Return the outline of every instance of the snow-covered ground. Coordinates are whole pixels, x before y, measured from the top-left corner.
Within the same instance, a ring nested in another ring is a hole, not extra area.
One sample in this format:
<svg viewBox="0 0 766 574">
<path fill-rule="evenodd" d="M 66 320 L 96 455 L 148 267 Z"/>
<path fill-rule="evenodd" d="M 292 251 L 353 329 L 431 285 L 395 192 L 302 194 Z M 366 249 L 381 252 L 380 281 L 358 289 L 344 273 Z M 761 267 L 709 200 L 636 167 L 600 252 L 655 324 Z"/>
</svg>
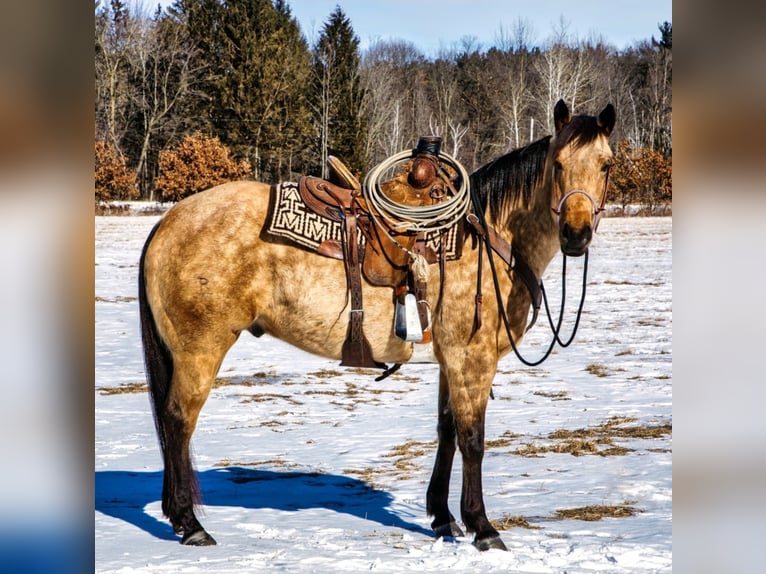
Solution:
<svg viewBox="0 0 766 574">
<path fill-rule="evenodd" d="M 484 493 L 489 518 L 523 517 L 533 529 L 516 527 L 500 532 L 510 552 L 474 550 L 470 538 L 448 541 L 433 538 L 425 510 L 425 493 L 435 451 L 437 365 L 412 363 L 385 380 L 304 353 L 268 337 L 243 335 L 228 355 L 198 423 L 192 444 L 205 504 L 201 521 L 219 545 L 201 548 L 182 547 L 160 510 L 162 469 L 147 392 L 107 394 L 107 390 L 144 383 L 136 298 L 137 263 L 143 242 L 158 216 L 96 217 L 95 555 L 97 572 L 361 572 L 457 571 L 472 572 L 670 572 L 672 563 L 672 436 L 666 433 L 654 438 L 615 437 L 612 445 L 595 444 L 595 451 L 624 446 L 623 455 L 551 453 L 521 457 L 519 449 L 558 445 L 551 432 L 598 428 L 611 421 L 621 427 L 657 427 L 672 424 L 672 218 L 604 218 L 590 251 L 588 294 L 576 341 L 535 368 L 524 368 L 512 354 L 501 361 L 487 415 Z M 557 511 L 592 505 L 626 505 L 637 511 L 633 516 L 588 521 L 559 518 Z M 529 356 L 537 356 L 548 339 L 543 315 L 521 347 Z M 568 309 L 576 308 L 582 259 L 569 259 Z M 560 259 L 555 259 L 544 280 L 555 309 L 560 291 Z M 458 455 L 452 479 L 451 509 L 459 517 L 461 464 Z"/>
</svg>

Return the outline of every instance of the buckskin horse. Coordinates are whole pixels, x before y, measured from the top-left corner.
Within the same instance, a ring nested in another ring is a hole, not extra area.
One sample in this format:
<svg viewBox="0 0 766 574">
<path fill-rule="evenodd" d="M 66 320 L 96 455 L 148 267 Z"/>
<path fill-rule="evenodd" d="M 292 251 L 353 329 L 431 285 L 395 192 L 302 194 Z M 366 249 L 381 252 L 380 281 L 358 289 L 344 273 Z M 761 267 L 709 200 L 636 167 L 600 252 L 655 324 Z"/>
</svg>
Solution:
<svg viewBox="0 0 766 574">
<path fill-rule="evenodd" d="M 437 451 L 427 494 L 427 510 L 436 536 L 463 536 L 448 506 L 449 482 L 456 446 L 464 459 L 460 516 L 479 550 L 506 548 L 487 516 L 482 491 L 485 413 L 499 359 L 523 338 L 535 296 L 528 277 L 537 282 L 558 250 L 571 257 L 586 254 L 604 204 L 612 155 L 608 140 L 615 124 L 615 110 L 610 103 L 596 116 L 572 115 L 561 100 L 554 108 L 555 133 L 485 164 L 469 176 L 474 205 L 466 219 L 462 257 L 428 266 L 428 299 L 434 302 L 431 329 L 433 352 L 439 364 Z M 270 185 L 249 181 L 228 183 L 184 199 L 170 209 L 150 233 L 141 256 L 139 271 L 139 305 L 147 376 L 164 467 L 162 508 L 184 545 L 215 545 L 194 514 L 200 495 L 189 452 L 191 435 L 224 357 L 243 331 L 272 335 L 303 350 L 332 359 L 340 359 L 349 326 L 347 281 L 343 261 L 263 238 L 261 231 L 269 209 Z M 396 336 L 392 327 L 393 289 L 362 282 L 365 333 L 375 362 L 406 363 L 413 352 L 413 343 Z M 504 272 L 477 274 L 481 261 L 494 269 L 494 253 L 503 255 Z M 504 302 L 495 297 L 479 297 L 476 290 L 509 294 Z"/>
</svg>

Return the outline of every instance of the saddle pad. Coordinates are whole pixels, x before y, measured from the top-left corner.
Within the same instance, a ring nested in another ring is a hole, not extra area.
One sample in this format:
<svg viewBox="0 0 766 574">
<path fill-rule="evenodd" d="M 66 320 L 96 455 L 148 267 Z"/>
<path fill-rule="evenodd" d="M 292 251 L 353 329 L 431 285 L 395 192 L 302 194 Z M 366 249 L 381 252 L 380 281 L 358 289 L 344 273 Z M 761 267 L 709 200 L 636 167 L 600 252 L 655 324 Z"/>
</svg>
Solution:
<svg viewBox="0 0 766 574">
<path fill-rule="evenodd" d="M 308 208 L 301 198 L 298 182 L 282 182 L 271 186 L 271 193 L 269 211 L 264 229 L 267 235 L 284 239 L 299 246 L 315 251 L 324 240 L 342 241 L 342 228 L 340 223 L 321 216 Z M 444 234 L 443 241 L 447 260 L 460 259 L 462 243 L 459 239 L 460 225 L 455 225 Z M 439 233 L 433 233 L 426 236 L 428 246 L 437 251 Z M 364 236 L 358 231 L 358 239 L 361 245 L 365 242 Z"/>
<path fill-rule="evenodd" d="M 299 184 L 295 182 L 284 182 L 271 186 L 270 208 L 264 228 L 267 234 L 286 239 L 293 243 L 314 251 L 325 240 L 341 240 L 342 236 L 341 224 L 323 217 L 307 208 L 299 193 Z"/>
</svg>

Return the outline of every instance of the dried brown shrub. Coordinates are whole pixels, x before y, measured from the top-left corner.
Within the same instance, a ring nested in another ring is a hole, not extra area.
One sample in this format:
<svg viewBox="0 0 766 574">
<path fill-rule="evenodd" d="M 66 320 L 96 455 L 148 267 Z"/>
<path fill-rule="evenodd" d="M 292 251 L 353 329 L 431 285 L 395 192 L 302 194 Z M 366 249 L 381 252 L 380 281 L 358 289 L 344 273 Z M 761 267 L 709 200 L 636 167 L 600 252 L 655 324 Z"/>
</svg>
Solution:
<svg viewBox="0 0 766 574">
<path fill-rule="evenodd" d="M 651 207 L 660 204 L 666 204 L 672 202 L 672 161 L 657 151 L 650 148 L 635 148 L 628 141 L 624 140 L 618 144 L 615 156 L 615 165 L 609 179 L 610 187 L 622 205 L 637 203 Z"/>
<path fill-rule="evenodd" d="M 490 520 L 491 524 L 496 530 L 501 531 L 508 530 L 514 528 L 521 528 L 533 530 L 539 530 L 543 527 L 533 525 L 529 523 L 528 519 L 522 516 L 504 515 L 500 520 Z"/>
<path fill-rule="evenodd" d="M 137 198 L 139 194 L 136 184 L 136 173 L 127 167 L 124 160 L 114 147 L 103 141 L 95 141 L 95 199 L 96 203 L 118 200 L 128 200 Z"/>
<path fill-rule="evenodd" d="M 596 505 L 567 509 L 560 509 L 555 511 L 555 518 L 560 519 L 565 519 L 589 521 L 598 521 L 604 518 L 622 518 L 634 516 L 640 511 L 634 507 L 627 504 L 620 505 Z"/>
<path fill-rule="evenodd" d="M 159 155 L 159 173 L 154 183 L 156 189 L 164 201 L 177 201 L 193 194 L 226 182 L 245 178 L 253 170 L 246 160 L 238 161 L 230 157 L 228 148 L 216 137 L 208 137 L 198 132 L 184 138 L 177 147 L 161 151 Z"/>
</svg>

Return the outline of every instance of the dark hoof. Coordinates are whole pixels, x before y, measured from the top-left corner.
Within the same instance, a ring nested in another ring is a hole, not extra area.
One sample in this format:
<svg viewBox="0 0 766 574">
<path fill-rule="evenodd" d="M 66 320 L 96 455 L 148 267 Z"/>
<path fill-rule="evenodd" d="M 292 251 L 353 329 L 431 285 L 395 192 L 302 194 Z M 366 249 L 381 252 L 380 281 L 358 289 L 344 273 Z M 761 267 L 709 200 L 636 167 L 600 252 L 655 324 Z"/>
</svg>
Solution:
<svg viewBox="0 0 766 574">
<path fill-rule="evenodd" d="M 478 550 L 483 551 L 494 549 L 505 551 L 507 551 L 506 547 L 499 535 L 494 535 L 480 540 L 478 539 L 474 541 L 474 544 Z"/>
<path fill-rule="evenodd" d="M 181 542 L 183 545 L 196 546 L 211 546 L 217 544 L 215 540 L 204 530 L 198 530 L 183 537 Z"/>
<path fill-rule="evenodd" d="M 464 533 L 454 520 L 449 523 L 438 526 L 432 526 L 432 528 L 437 537 L 462 537 L 466 535 Z"/>
</svg>

